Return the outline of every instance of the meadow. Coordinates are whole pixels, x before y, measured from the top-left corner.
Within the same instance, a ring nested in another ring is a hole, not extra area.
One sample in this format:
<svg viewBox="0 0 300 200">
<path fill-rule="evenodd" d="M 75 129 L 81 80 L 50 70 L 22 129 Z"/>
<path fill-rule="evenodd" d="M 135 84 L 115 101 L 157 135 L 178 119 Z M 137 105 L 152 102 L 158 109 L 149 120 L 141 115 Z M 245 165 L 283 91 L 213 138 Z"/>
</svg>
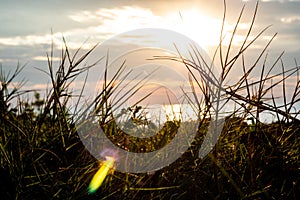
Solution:
<svg viewBox="0 0 300 200">
<path fill-rule="evenodd" d="M 267 57 L 266 52 L 275 36 L 271 38 L 251 66 L 245 66 L 245 52 L 263 35 L 267 28 L 255 35 L 252 40 L 249 39 L 256 15 L 256 10 L 244 41 L 237 51 L 233 51 L 230 43 L 225 46 L 221 39 L 212 61 L 219 60 L 221 73 L 215 84 L 222 93 L 214 93 L 208 85 L 213 83 L 206 80 L 210 72 L 210 65 L 205 66 L 206 71 L 202 71 L 203 60 L 195 48 L 190 59 L 167 57 L 157 59 L 171 59 L 185 63 L 187 69 L 194 69 L 202 75 L 203 80 L 197 80 L 191 73 L 190 86 L 201 90 L 204 98 L 198 99 L 199 105 L 199 119 L 197 123 L 197 132 L 192 144 L 184 154 L 172 164 L 153 173 L 123 173 L 116 171 L 108 176 L 95 194 L 87 194 L 88 184 L 99 167 L 99 162 L 86 149 L 80 139 L 77 130 L 79 107 L 76 114 L 68 102 L 80 99 L 80 94 L 74 94 L 69 88 L 79 75 L 88 71 L 94 64 L 87 66 L 83 64 L 94 50 L 85 51 L 79 48 L 77 52 L 71 52 L 68 48 L 67 42 L 63 39 L 64 46 L 61 52 L 61 60 L 59 66 L 53 66 L 52 58 L 53 52 L 48 53 L 48 73 L 51 86 L 46 92 L 45 98 L 35 91 L 22 90 L 23 83 L 14 86 L 15 77 L 22 76 L 22 70 L 25 66 L 19 65 L 12 73 L 5 73 L 1 68 L 0 75 L 0 184 L 0 199 L 7 199 L 299 199 L 299 184 L 300 127 L 299 110 L 295 109 L 299 102 L 299 66 L 286 69 L 280 55 L 269 67 L 266 63 Z M 112 83 L 116 80 L 121 70 L 116 72 L 115 80 L 104 82 L 103 89 L 94 100 L 95 109 L 99 116 L 97 123 L 103 128 L 107 137 L 121 148 L 135 152 L 147 152 L 156 150 L 169 143 L 174 137 L 179 126 L 188 129 L 191 122 L 167 121 L 157 135 L 144 139 L 138 139 L 119 130 L 114 121 L 109 104 L 109 97 L 114 94 L 116 85 Z M 218 142 L 207 156 L 199 158 L 198 154 L 210 121 L 215 115 L 212 110 L 212 102 L 215 95 L 223 101 L 233 100 L 238 106 L 234 112 L 226 114 L 226 120 Z M 228 85 L 227 75 L 236 68 L 242 68 L 243 73 L 237 81 Z M 288 92 L 286 84 L 292 76 L 297 76 L 290 99 L 284 94 Z M 270 112 L 276 117 L 272 123 L 262 123 L 260 117 L 263 112 Z M 260 73 L 257 81 L 250 80 L 251 71 L 259 69 Z M 274 90 L 282 90 L 281 100 L 282 104 L 278 104 L 278 99 L 274 94 Z M 231 37 L 234 38 L 238 27 L 240 18 L 239 17 Z M 28 92 L 35 96 L 31 101 L 24 98 Z M 282 68 L 280 73 L 272 72 L 277 67 Z"/>
</svg>

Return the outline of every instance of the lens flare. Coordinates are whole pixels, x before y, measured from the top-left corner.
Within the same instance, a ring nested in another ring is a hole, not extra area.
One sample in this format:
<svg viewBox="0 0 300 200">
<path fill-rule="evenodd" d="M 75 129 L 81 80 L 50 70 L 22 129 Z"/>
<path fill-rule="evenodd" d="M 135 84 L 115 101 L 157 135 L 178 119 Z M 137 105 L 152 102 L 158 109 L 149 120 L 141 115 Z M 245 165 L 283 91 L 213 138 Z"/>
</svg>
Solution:
<svg viewBox="0 0 300 200">
<path fill-rule="evenodd" d="M 108 156 L 106 156 L 106 160 L 104 161 L 103 162 L 101 167 L 100 168 L 93 177 L 90 183 L 88 188 L 88 192 L 91 194 L 93 193 L 100 187 L 108 173 L 114 166 L 115 160 L 115 158 Z"/>
<path fill-rule="evenodd" d="M 82 81 L 88 83 L 92 87 L 82 91 L 82 96 L 89 98 L 81 98 L 80 103 L 84 108 L 79 112 L 77 128 L 81 141 L 94 158 L 99 160 L 109 156 L 114 158 L 114 170 L 125 173 L 151 173 L 171 164 L 181 157 L 190 147 L 196 136 L 200 118 L 199 109 L 202 105 L 195 96 L 203 97 L 202 91 L 194 88 L 195 80 L 203 80 L 205 84 L 210 84 L 209 89 L 213 91 L 218 91 L 216 82 L 218 81 L 215 75 L 219 74 L 212 65 L 207 73 L 206 63 L 213 63 L 205 51 L 194 41 L 182 34 L 165 29 L 153 28 L 137 29 L 117 35 L 99 45 L 96 53 L 106 55 L 109 51 L 109 58 L 100 60 L 97 68 L 91 68 L 89 73 L 93 75 Z M 211 135 L 206 135 L 201 150 L 200 158 L 206 156 L 214 146 L 222 129 L 218 124 L 210 122 L 210 126 L 214 125 L 215 129 L 209 128 Z M 180 126 L 172 126 L 172 137 L 163 145 L 147 142 L 159 136 L 171 127 L 167 124 L 175 120 L 181 123 Z M 107 173 L 104 169 L 99 169 L 90 188 L 91 193 L 101 185 Z M 106 87 L 113 88 L 105 101 L 109 102 L 109 106 L 99 105 L 99 98 Z M 110 124 L 120 130 L 120 139 L 108 137 Z M 187 67 L 186 63 L 181 61 L 199 59 L 199 68 Z M 132 142 L 142 140 L 134 150 L 139 151 L 130 151 L 129 147 Z M 105 118 L 104 124 L 99 124 L 102 114 L 102 110 L 109 113 Z M 121 42 L 126 45 L 119 50 L 114 47 Z M 219 117 L 221 113 L 212 114 Z M 215 110 L 219 110 L 213 105 Z"/>
</svg>

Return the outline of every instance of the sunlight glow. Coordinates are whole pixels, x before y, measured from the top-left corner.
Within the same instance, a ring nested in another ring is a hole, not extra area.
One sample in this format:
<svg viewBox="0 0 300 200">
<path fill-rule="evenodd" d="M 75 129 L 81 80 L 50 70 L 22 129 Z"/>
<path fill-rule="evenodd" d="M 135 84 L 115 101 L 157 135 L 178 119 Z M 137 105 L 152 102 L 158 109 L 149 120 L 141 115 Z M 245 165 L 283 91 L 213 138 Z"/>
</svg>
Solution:
<svg viewBox="0 0 300 200">
<path fill-rule="evenodd" d="M 172 105 L 167 105 L 163 106 L 163 108 L 166 114 L 167 120 L 182 120 L 182 112 L 181 108 L 182 109 L 180 104 L 174 104 Z"/>
<path fill-rule="evenodd" d="M 203 48 L 206 49 L 210 46 L 214 46 L 218 45 L 220 36 L 220 30 L 222 23 L 222 21 L 206 15 L 202 14 L 199 10 L 193 9 L 184 10 L 179 13 L 170 13 L 166 15 L 166 20 L 165 22 L 169 28 L 181 33 L 189 37 L 196 42 Z M 225 25 L 225 31 L 229 28 Z"/>
<path fill-rule="evenodd" d="M 203 14 L 199 9 L 193 9 L 179 10 L 175 12 L 171 12 L 161 15 L 157 15 L 151 11 L 151 10 L 139 7 L 133 7 L 125 6 L 125 7 L 109 9 L 101 9 L 94 13 L 85 11 L 68 16 L 76 22 L 85 23 L 89 21 L 100 20 L 101 24 L 93 27 L 93 30 L 101 35 L 106 35 L 106 37 L 110 37 L 116 34 L 140 28 L 159 28 L 172 30 L 180 33 L 190 38 L 199 44 L 202 48 L 206 49 L 210 46 L 217 46 L 219 42 L 221 25 L 222 25 L 222 20 Z M 230 28 L 226 23 L 225 25 L 225 33 Z"/>
</svg>

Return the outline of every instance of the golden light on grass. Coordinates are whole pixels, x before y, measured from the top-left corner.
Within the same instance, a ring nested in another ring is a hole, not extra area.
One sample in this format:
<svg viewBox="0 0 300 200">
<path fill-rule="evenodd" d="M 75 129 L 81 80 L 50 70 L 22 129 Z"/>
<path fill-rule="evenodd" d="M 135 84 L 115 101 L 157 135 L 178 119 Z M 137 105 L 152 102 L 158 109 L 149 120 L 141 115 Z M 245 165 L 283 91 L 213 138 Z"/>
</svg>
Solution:
<svg viewBox="0 0 300 200">
<path fill-rule="evenodd" d="M 103 165 L 100 168 L 93 177 L 89 185 L 88 190 L 89 193 L 92 194 L 97 191 L 97 190 L 102 184 L 109 171 L 114 167 L 115 159 L 115 158 L 108 156 L 107 156 L 105 161 L 99 165 Z"/>
</svg>

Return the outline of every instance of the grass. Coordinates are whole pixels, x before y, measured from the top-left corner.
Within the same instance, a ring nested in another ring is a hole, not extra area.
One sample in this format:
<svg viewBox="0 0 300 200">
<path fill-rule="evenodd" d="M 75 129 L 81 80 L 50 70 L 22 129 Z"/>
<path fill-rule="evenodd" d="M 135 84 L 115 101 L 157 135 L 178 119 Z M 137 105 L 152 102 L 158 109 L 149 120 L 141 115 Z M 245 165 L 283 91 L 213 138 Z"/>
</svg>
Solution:
<svg viewBox="0 0 300 200">
<path fill-rule="evenodd" d="M 13 80 L 20 75 L 23 66 L 19 66 L 12 74 L 5 75 L 1 69 L 0 78 L 1 83 L 0 98 L 0 194 L 3 199 L 169 199 L 297 199 L 299 190 L 299 146 L 299 112 L 292 112 L 299 102 L 299 78 L 296 81 L 294 90 L 290 99 L 283 95 L 283 105 L 278 105 L 273 90 L 280 88 L 285 95 L 287 91 L 286 83 L 293 74 L 299 77 L 299 65 L 289 71 L 285 68 L 280 56 L 268 68 L 266 52 L 275 35 L 265 47 L 250 67 L 245 64 L 245 53 L 255 41 L 259 39 L 266 29 L 257 34 L 253 40 L 248 40 L 254 25 L 257 9 L 256 7 L 251 25 L 244 41 L 237 52 L 232 52 L 232 45 L 243 11 L 241 12 L 232 35 L 232 39 L 226 49 L 222 40 L 224 31 L 221 31 L 220 42 L 213 60 L 216 66 L 220 66 L 221 72 L 215 79 L 211 79 L 211 65 L 203 60 L 197 49 L 192 47 L 190 59 L 179 57 L 159 57 L 155 59 L 171 59 L 185 64 L 188 70 L 194 69 L 203 78 L 198 80 L 194 70 L 190 77 L 190 85 L 195 91 L 198 86 L 205 98 L 195 97 L 200 105 L 206 105 L 205 108 L 199 106 L 200 119 L 196 136 L 191 146 L 180 158 L 170 165 L 153 173 L 143 173 L 137 174 L 116 172 L 108 177 L 98 191 L 93 195 L 88 195 L 87 190 L 89 181 L 98 168 L 98 161 L 90 155 L 81 142 L 75 126 L 78 119 L 77 113 L 86 112 L 79 108 L 80 96 L 69 89 L 70 84 L 81 74 L 87 73 L 97 62 L 87 66 L 83 64 L 95 47 L 80 56 L 81 48 L 72 55 L 66 43 L 61 53 L 61 62 L 55 72 L 52 60 L 53 50 L 48 57 L 48 71 L 43 71 L 49 75 L 51 86 L 45 99 L 41 99 L 37 92 L 33 101 L 22 100 L 22 96 L 30 91 L 22 91 L 22 84 L 12 87 Z M 95 109 L 99 115 L 99 123 L 110 139 L 122 148 L 137 152 L 149 152 L 159 148 L 170 141 L 178 127 L 178 121 L 169 121 L 165 123 L 164 129 L 154 136 L 143 140 L 127 135 L 118 129 L 115 125 L 108 99 L 114 94 L 117 84 L 113 82 L 122 76 L 122 65 L 111 83 L 107 80 L 94 102 Z M 238 107 L 234 112 L 226 115 L 225 124 L 219 140 L 213 150 L 204 158 L 197 157 L 211 119 L 219 119 L 218 115 L 226 101 L 233 101 Z M 234 83 L 227 85 L 230 72 L 237 67 L 242 67 L 244 74 Z M 266 111 L 272 112 L 278 120 L 270 124 L 260 122 L 260 114 Z M 250 74 L 257 68 L 262 70 L 257 81 L 251 83 Z M 67 103 L 75 99 L 75 115 Z M 273 73 L 274 68 L 280 66 L 282 73 Z M 190 126 L 182 121 L 179 126 Z M 140 86 L 131 89 L 137 91 Z M 224 23 L 226 17 L 224 12 Z"/>
</svg>

